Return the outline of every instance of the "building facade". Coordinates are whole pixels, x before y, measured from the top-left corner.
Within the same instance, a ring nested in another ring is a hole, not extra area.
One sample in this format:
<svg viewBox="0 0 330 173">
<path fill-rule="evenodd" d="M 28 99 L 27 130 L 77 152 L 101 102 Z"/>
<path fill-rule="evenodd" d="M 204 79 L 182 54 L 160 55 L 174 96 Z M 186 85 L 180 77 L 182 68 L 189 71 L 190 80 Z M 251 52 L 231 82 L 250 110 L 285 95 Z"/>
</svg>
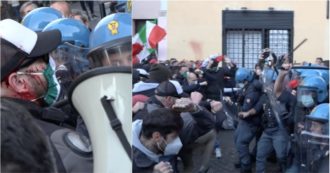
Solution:
<svg viewBox="0 0 330 173">
<path fill-rule="evenodd" d="M 158 8 L 150 8 L 159 10 L 153 14 L 152 19 L 161 18 L 161 25 L 163 25 L 167 32 L 165 43 L 159 44 L 159 49 L 166 52 L 161 59 L 171 58 L 195 60 L 203 59 L 213 54 L 226 54 L 235 61 L 239 66 L 252 67 L 256 61 L 261 49 L 268 47 L 272 49 L 278 56 L 283 54 L 289 52 L 305 39 L 308 40 L 296 50 L 293 54 L 295 62 L 314 62 L 316 57 L 321 57 L 327 60 L 329 56 L 329 14 L 328 1 L 324 0 L 308 1 L 295 1 L 291 0 L 285 1 L 226 1 L 166 1 L 166 9 L 161 9 L 161 5 L 163 1 L 154 1 Z M 133 4 L 133 18 L 138 19 L 138 13 L 143 13 L 146 19 L 149 15 L 149 10 L 142 10 Z M 140 7 L 146 8 L 152 2 L 148 1 L 136 1 L 144 5 Z"/>
</svg>

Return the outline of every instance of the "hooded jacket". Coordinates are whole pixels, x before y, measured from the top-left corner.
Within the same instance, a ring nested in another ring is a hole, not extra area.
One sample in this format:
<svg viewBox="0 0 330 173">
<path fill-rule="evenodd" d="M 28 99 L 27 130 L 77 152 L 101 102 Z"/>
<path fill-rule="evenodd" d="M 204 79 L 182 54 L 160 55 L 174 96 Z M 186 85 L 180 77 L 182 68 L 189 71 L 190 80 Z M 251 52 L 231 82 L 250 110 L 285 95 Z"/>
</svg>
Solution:
<svg viewBox="0 0 330 173">
<path fill-rule="evenodd" d="M 176 155 L 172 155 L 166 156 L 160 154 L 156 154 L 151 151 L 144 146 L 141 142 L 139 138 L 140 138 L 140 135 L 143 121 L 141 120 L 137 120 L 132 123 L 132 136 L 133 142 L 132 141 L 133 154 L 133 172 L 136 173 L 152 173 L 154 166 L 161 161 L 167 161 L 171 164 L 174 171 L 174 172 L 178 172 L 177 169 L 177 163 L 176 159 L 177 157 Z"/>
</svg>

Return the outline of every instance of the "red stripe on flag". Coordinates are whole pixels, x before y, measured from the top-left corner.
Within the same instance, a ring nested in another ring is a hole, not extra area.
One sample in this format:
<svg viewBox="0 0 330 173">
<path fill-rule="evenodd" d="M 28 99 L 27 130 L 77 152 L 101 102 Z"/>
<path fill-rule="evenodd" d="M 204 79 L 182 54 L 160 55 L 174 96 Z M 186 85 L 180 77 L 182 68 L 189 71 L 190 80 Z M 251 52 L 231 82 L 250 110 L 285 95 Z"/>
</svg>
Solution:
<svg viewBox="0 0 330 173">
<path fill-rule="evenodd" d="M 132 55 L 134 56 L 141 52 L 143 50 L 143 46 L 141 44 L 135 43 L 132 45 Z"/>
<path fill-rule="evenodd" d="M 166 34 L 165 30 L 160 27 L 157 25 L 155 25 L 150 34 L 148 38 L 149 43 L 151 47 L 152 48 L 156 48 L 156 46 L 160 40 L 161 41 L 164 38 Z"/>
</svg>

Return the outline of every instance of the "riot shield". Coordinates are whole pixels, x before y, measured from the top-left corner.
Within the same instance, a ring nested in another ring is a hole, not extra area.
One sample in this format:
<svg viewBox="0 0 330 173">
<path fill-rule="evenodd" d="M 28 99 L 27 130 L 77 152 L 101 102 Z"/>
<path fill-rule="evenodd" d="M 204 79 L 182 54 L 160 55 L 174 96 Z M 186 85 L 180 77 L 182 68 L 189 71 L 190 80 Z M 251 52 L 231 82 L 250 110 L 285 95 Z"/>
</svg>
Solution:
<svg viewBox="0 0 330 173">
<path fill-rule="evenodd" d="M 321 173 L 327 170 L 326 172 L 329 172 L 329 163 L 328 165 L 329 155 L 329 135 L 325 135 L 312 132 L 305 130 L 304 129 L 301 133 L 301 139 L 300 143 L 301 143 L 303 147 L 300 147 L 300 156 L 301 154 L 300 161 L 300 172 L 304 172 Z"/>
<path fill-rule="evenodd" d="M 314 74 L 315 71 L 319 73 L 320 76 L 325 76 L 321 78 L 327 78 L 328 75 L 329 77 L 329 68 L 325 67 L 315 66 L 295 66 L 291 68 L 291 75 L 289 79 L 290 80 L 296 79 L 301 80 L 303 79 L 303 75 L 301 74 Z M 303 104 L 297 103 L 294 113 L 294 121 L 295 127 L 294 129 L 296 138 L 300 133 L 305 123 L 305 115 L 308 115 L 312 109 L 313 108 L 304 108 Z M 328 78 L 327 81 L 329 80 Z"/>
</svg>

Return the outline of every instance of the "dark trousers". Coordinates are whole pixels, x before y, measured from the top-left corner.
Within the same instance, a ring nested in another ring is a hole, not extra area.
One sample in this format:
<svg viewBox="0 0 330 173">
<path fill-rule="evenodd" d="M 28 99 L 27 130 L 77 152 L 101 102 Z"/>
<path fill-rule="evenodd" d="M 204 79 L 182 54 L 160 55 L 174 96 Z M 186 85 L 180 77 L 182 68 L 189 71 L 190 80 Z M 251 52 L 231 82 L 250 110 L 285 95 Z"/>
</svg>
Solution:
<svg viewBox="0 0 330 173">
<path fill-rule="evenodd" d="M 281 167 L 282 172 L 284 172 L 286 168 L 286 160 L 288 155 L 289 137 L 287 132 L 285 129 L 273 128 L 266 128 L 263 133 L 260 139 L 259 139 L 257 151 L 256 166 L 256 171 L 257 173 L 261 173 L 265 172 L 265 167 L 267 158 L 270 154 L 274 148 L 276 154 L 277 160 Z"/>
<path fill-rule="evenodd" d="M 257 126 L 244 120 L 240 120 L 238 125 L 235 131 L 234 136 L 234 137 L 236 148 L 239 154 L 241 170 L 244 172 L 244 171 L 248 171 L 251 170 L 251 161 L 249 149 L 249 145 L 255 136 L 257 131 Z"/>
</svg>

